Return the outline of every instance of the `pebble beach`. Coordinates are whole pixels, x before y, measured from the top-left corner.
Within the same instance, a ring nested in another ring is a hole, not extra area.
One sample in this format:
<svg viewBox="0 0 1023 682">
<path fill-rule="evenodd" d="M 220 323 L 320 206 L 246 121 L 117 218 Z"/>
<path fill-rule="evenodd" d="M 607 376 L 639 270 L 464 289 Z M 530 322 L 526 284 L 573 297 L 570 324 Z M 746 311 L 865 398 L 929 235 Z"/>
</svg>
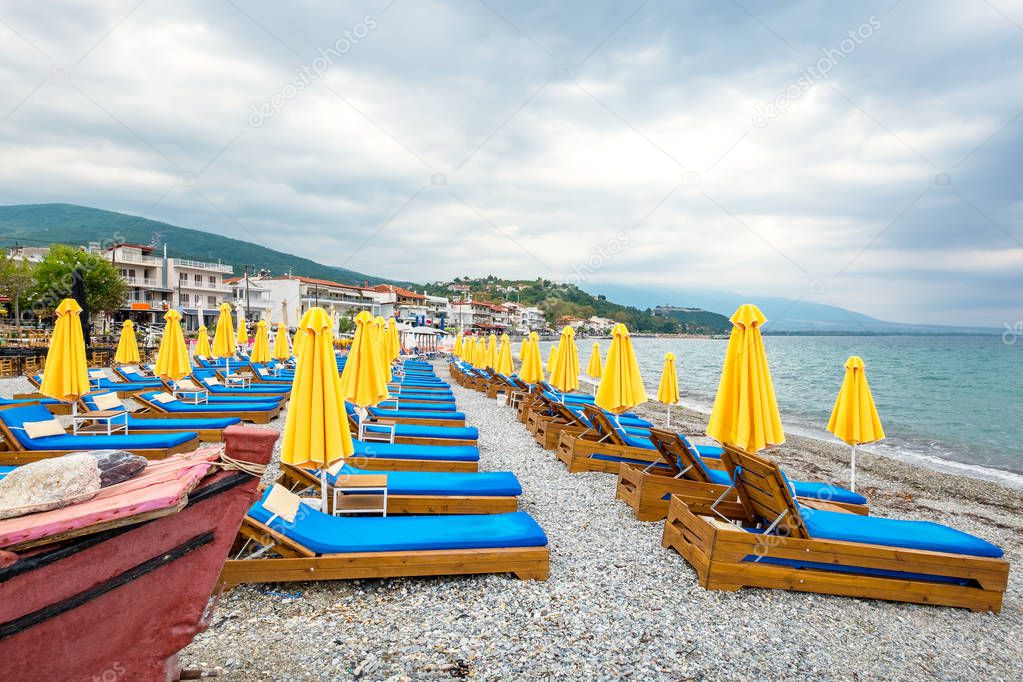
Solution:
<svg viewBox="0 0 1023 682">
<path fill-rule="evenodd" d="M 1023 679 L 1023 613 L 1018 565 L 1023 553 L 1023 494 L 993 483 L 928 470 L 860 451 L 858 487 L 870 500 L 872 515 L 931 520 L 949 524 L 1000 545 L 1013 567 L 1001 614 L 750 588 L 734 592 L 708 592 L 697 585 L 695 573 L 677 553 L 660 547 L 663 524 L 636 521 L 630 508 L 614 498 L 615 476 L 601 473 L 569 474 L 553 455 L 538 446 L 510 408 L 453 383 L 458 406 L 480 430 L 481 470 L 512 470 L 525 490 L 519 505 L 544 527 L 552 549 L 549 581 L 520 581 L 504 575 L 248 585 L 223 594 L 208 630 L 181 653 L 183 668 L 228 680 L 613 679 L 627 677 L 646 680 L 796 678 L 849 679 Z M 837 444 L 791 435 L 785 444 L 770 451 L 794 477 L 845 483 L 848 475 L 848 451 Z M 703 433 L 706 416 L 676 408 L 671 425 L 689 433 Z M 663 422 L 664 410 L 660 405 L 637 408 L 644 417 Z M 438 375 L 447 378 L 447 368 L 439 362 Z M 283 429 L 284 418 L 270 426 Z"/>
</svg>

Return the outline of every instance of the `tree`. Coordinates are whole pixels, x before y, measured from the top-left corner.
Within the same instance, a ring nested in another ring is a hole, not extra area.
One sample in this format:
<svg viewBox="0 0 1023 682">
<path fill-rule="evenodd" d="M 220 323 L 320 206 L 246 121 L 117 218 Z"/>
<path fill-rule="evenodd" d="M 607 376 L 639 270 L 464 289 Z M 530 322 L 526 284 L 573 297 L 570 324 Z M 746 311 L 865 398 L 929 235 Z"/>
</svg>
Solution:
<svg viewBox="0 0 1023 682">
<path fill-rule="evenodd" d="M 54 244 L 49 253 L 34 269 L 34 285 L 32 291 L 33 304 L 37 307 L 46 309 L 47 314 L 51 314 L 62 299 L 70 297 L 76 268 L 80 268 L 83 275 L 87 305 L 91 313 L 108 313 L 117 310 L 124 302 L 128 289 L 126 282 L 122 279 L 117 268 L 108 260 L 101 255 L 63 244 Z"/>
<path fill-rule="evenodd" d="M 33 264 L 28 260 L 14 257 L 8 252 L 4 251 L 0 257 L 0 293 L 10 298 L 13 305 L 15 320 L 15 328 L 20 330 L 21 303 L 25 301 L 35 281 L 33 272 L 34 268 Z"/>
</svg>

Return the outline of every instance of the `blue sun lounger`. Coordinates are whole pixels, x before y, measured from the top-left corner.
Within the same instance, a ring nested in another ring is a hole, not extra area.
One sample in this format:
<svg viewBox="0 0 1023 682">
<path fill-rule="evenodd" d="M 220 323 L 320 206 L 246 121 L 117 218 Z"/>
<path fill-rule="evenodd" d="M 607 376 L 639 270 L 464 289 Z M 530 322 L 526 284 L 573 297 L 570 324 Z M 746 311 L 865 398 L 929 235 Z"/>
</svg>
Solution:
<svg viewBox="0 0 1023 682">
<path fill-rule="evenodd" d="M 196 431 L 202 441 L 220 441 L 222 437 L 222 431 L 230 425 L 241 423 L 241 419 L 237 417 L 197 418 L 142 418 L 126 412 L 123 416 L 111 418 L 111 422 L 116 425 L 126 424 L 128 429 L 129 433 L 140 431 Z M 96 403 L 96 398 L 111 393 L 91 393 L 82 397 L 82 401 L 90 412 L 100 410 Z"/>
</svg>

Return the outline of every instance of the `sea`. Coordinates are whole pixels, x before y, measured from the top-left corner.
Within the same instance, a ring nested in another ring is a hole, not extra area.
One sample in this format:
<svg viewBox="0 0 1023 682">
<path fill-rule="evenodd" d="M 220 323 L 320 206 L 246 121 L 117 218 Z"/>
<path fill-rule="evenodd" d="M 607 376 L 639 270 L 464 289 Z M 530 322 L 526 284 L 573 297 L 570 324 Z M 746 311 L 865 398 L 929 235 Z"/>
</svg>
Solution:
<svg viewBox="0 0 1023 682">
<path fill-rule="evenodd" d="M 994 481 L 1023 489 L 1023 338 L 988 336 L 767 336 L 764 343 L 785 431 L 835 441 L 825 428 L 844 376 L 844 363 L 850 355 L 862 356 L 874 399 L 888 438 L 864 449 L 936 469 Z M 633 343 L 645 385 L 653 399 L 667 351 L 675 354 L 682 405 L 709 413 L 718 385 L 728 339 L 633 337 Z M 598 343 L 604 359 L 611 340 L 578 338 L 581 371 L 585 372 L 593 343 Z M 553 342 L 541 342 L 544 361 Z"/>
</svg>

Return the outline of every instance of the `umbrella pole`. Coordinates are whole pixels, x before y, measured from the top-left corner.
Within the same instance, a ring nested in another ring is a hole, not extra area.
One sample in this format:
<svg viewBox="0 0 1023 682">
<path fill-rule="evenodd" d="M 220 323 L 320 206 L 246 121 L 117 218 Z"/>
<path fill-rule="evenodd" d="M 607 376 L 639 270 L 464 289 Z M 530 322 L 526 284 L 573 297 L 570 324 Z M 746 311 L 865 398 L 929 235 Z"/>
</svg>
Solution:
<svg viewBox="0 0 1023 682">
<path fill-rule="evenodd" d="M 856 478 L 856 446 L 854 443 L 851 447 L 851 471 L 850 490 L 855 492 Z"/>
<path fill-rule="evenodd" d="M 328 485 L 327 478 L 327 469 L 322 467 L 321 472 L 321 510 L 324 514 L 328 513 L 327 498 L 327 489 Z"/>
</svg>

